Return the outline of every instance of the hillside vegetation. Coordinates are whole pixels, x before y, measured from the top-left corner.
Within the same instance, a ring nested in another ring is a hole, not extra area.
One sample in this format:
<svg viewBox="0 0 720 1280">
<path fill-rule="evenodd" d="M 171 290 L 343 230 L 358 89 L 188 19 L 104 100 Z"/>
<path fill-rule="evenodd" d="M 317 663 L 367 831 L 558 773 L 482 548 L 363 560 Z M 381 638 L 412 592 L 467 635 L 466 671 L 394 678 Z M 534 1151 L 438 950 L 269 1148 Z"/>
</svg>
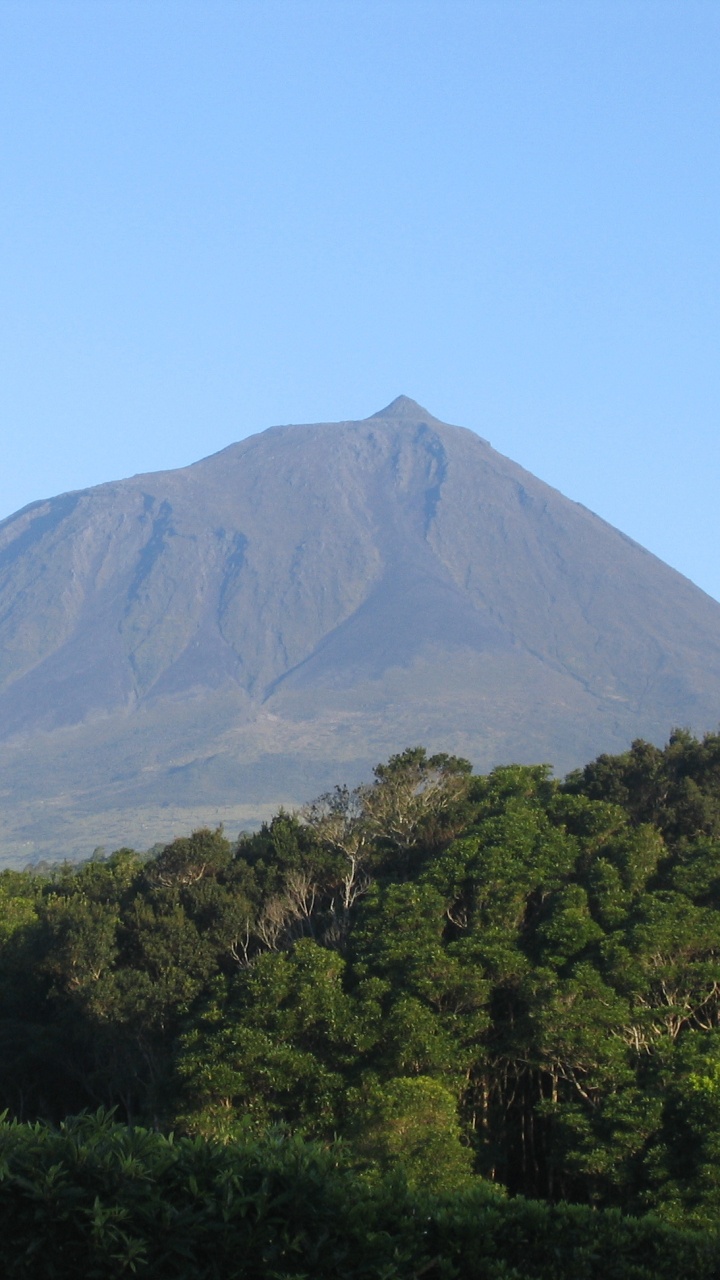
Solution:
<svg viewBox="0 0 720 1280">
<path fill-rule="evenodd" d="M 17 1233 L 55 1231 L 82 1274 L 122 1274 L 132 1265 L 153 1275 L 397 1275 L 558 1276 L 581 1272 L 589 1276 L 717 1275 L 720 1258 L 711 1234 L 720 1204 L 720 738 L 675 732 L 663 750 L 641 741 L 558 782 L 548 766 L 509 766 L 475 777 L 467 761 L 411 749 L 376 768 L 373 782 L 352 791 L 339 787 L 298 814 L 279 813 L 258 832 L 231 844 L 220 830 L 200 830 L 150 856 L 127 850 L 77 866 L 0 875 L 0 1103 L 9 1114 L 0 1134 L 0 1198 Z M 206 1244 L 250 1229 L 234 1200 L 241 1187 L 270 1253 L 254 1270 L 203 1270 Z M 311 1261 L 302 1231 L 353 1241 L 352 1204 L 366 1223 L 365 1245 L 353 1244 L 345 1264 Z M 197 1227 L 198 1270 L 173 1270 L 171 1245 L 147 1234 L 151 1203 L 177 1243 Z M 315 1216 L 267 1207 L 276 1191 L 286 1206 L 310 1180 Z M 591 1212 L 597 1208 L 630 1212 L 641 1222 Z M 65 1118 L 103 1108 L 95 1120 Z M 691 1269 L 678 1270 L 676 1246 Z"/>
</svg>

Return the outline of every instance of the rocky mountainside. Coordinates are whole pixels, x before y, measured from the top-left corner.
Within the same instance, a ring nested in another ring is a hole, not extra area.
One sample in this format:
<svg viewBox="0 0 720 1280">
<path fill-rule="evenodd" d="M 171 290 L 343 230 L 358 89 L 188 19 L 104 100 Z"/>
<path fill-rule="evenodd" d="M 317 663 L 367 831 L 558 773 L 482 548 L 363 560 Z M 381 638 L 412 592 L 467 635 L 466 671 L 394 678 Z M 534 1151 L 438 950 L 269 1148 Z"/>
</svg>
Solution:
<svg viewBox="0 0 720 1280">
<path fill-rule="evenodd" d="M 720 721 L 720 604 L 615 529 L 503 457 L 471 431 L 441 423 L 412 401 L 403 397 L 363 422 L 274 427 L 181 470 L 143 475 L 33 504 L 0 524 L 0 799 L 4 814 L 0 851 L 6 858 L 87 854 L 96 844 L 145 846 L 204 822 L 226 821 L 232 829 L 284 804 L 300 803 L 337 781 L 357 781 L 375 762 L 412 743 L 468 755 L 479 769 L 505 760 L 550 761 L 562 771 L 641 736 L 662 742 L 674 724 L 714 730 Z"/>
</svg>

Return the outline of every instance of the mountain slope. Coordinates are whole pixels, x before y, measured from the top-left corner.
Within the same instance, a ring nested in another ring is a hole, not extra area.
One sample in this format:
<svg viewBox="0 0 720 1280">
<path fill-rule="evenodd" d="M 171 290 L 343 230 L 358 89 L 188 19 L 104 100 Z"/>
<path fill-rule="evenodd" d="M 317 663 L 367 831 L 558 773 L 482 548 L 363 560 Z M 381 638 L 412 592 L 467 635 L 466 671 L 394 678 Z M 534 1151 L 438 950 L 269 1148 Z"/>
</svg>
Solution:
<svg viewBox="0 0 720 1280">
<path fill-rule="evenodd" d="M 366 421 L 271 428 L 184 469 L 141 476 L 33 504 L 0 524 L 0 759 L 7 853 L 82 851 L 101 841 L 151 843 L 199 820 L 246 821 L 271 804 L 300 802 L 331 782 L 361 776 L 373 762 L 412 742 L 469 755 L 479 768 L 507 759 L 549 759 L 562 770 L 641 735 L 662 741 L 675 722 L 710 730 L 720 721 L 720 605 L 602 520 L 545 485 L 463 428 L 444 425 L 404 396 Z"/>
</svg>

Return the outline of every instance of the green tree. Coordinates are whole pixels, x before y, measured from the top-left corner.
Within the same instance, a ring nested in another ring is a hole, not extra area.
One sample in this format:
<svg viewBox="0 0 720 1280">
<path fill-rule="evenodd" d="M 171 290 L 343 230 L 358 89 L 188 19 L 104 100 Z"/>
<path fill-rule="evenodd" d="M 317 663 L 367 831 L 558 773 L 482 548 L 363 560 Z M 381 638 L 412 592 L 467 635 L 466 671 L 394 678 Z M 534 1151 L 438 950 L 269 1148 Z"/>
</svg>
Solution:
<svg viewBox="0 0 720 1280">
<path fill-rule="evenodd" d="M 429 1191 L 442 1194 L 454 1193 L 471 1186 L 473 1153 L 462 1141 L 455 1097 L 438 1080 L 420 1075 L 409 1078 L 398 1078 L 368 1086 L 354 1097 L 354 1121 L 351 1132 L 352 1144 L 357 1153 L 384 1172 L 400 1166 L 410 1188 L 415 1191 Z"/>
</svg>

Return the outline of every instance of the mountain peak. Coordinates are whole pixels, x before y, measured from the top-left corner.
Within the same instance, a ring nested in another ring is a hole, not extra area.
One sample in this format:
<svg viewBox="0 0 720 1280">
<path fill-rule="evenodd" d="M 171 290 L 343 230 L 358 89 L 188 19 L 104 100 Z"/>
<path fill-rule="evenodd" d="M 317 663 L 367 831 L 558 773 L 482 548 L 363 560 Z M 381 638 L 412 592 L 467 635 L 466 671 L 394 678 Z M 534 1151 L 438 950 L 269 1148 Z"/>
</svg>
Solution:
<svg viewBox="0 0 720 1280">
<path fill-rule="evenodd" d="M 97 845 L 146 847 L 202 825 L 246 826 L 331 789 L 339 778 L 353 787 L 381 759 L 419 741 L 435 752 L 460 752 L 483 771 L 508 762 L 552 761 L 561 773 L 639 738 L 660 743 L 674 724 L 710 732 L 720 721 L 720 605 L 611 527 L 496 452 L 491 454 L 466 428 L 442 422 L 402 395 L 370 419 L 271 428 L 188 467 L 133 477 L 31 505 L 0 523 L 0 861 L 87 855 Z"/>
<path fill-rule="evenodd" d="M 404 395 L 400 395 L 384 408 L 371 415 L 372 418 L 406 418 L 410 419 L 425 418 L 434 418 L 425 408 L 412 399 Z"/>
</svg>

